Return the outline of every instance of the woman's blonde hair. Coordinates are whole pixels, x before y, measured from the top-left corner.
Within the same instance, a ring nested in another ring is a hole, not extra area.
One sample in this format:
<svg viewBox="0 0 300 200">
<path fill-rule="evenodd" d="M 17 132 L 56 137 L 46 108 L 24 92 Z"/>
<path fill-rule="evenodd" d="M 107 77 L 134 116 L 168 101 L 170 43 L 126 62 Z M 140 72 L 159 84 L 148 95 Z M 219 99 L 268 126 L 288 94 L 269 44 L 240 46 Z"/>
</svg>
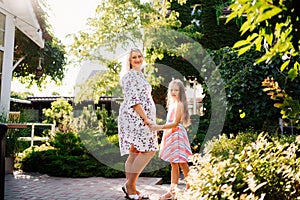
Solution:
<svg viewBox="0 0 300 200">
<path fill-rule="evenodd" d="M 122 63 L 122 68 L 120 74 L 120 82 L 122 78 L 132 67 L 130 63 L 130 59 L 133 52 L 137 52 L 141 54 L 143 57 L 144 58 L 143 54 L 141 50 L 137 48 L 132 48 L 126 55 L 125 60 L 126 61 Z M 143 67 L 144 66 L 140 67 L 143 68 Z"/>
<path fill-rule="evenodd" d="M 188 126 L 190 125 L 190 116 L 188 110 L 188 106 L 187 99 L 186 95 L 185 88 L 181 80 L 177 79 L 173 79 L 169 84 L 168 88 L 167 103 L 167 108 L 169 109 L 170 104 L 172 103 L 171 92 L 171 88 L 175 85 L 179 87 L 179 101 L 183 103 L 183 115 L 182 119 L 183 125 L 187 127 Z"/>
</svg>

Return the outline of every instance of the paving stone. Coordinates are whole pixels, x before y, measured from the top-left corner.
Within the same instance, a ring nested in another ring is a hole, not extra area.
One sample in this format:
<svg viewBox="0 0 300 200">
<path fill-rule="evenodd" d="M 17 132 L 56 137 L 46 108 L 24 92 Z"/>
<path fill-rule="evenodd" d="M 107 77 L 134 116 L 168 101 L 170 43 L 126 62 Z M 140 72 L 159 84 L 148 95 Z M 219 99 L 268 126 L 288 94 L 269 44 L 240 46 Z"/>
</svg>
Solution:
<svg viewBox="0 0 300 200">
<path fill-rule="evenodd" d="M 13 174 L 7 174 L 5 177 L 5 194 L 4 200 L 65 200 L 63 199 L 72 200 L 124 200 L 124 194 L 121 188 L 125 181 L 125 178 L 105 178 L 101 177 L 79 178 L 71 178 L 53 177 L 36 173 L 24 173 L 16 172 Z M 161 178 L 140 177 L 137 184 L 140 191 L 150 195 L 150 199 L 157 200 L 160 195 L 168 191 L 169 185 L 167 184 L 161 185 Z"/>
</svg>

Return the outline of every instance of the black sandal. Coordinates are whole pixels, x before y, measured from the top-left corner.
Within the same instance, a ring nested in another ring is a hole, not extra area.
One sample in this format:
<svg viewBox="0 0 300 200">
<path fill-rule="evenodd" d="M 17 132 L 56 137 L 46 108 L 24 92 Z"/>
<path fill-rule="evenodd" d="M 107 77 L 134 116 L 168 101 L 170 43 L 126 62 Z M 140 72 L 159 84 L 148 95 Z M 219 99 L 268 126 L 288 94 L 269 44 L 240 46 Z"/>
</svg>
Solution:
<svg viewBox="0 0 300 200">
<path fill-rule="evenodd" d="M 128 194 L 126 190 L 126 181 L 125 183 L 122 187 L 122 190 L 125 194 L 126 199 L 128 196 Z"/>
</svg>

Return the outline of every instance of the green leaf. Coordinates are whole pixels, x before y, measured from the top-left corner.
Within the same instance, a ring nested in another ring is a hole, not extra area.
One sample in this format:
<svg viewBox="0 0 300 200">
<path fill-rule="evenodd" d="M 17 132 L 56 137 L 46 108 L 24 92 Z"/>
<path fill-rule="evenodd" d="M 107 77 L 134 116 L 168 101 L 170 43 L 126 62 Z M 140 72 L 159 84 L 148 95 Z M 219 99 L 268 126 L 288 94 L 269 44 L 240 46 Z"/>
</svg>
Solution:
<svg viewBox="0 0 300 200">
<path fill-rule="evenodd" d="M 256 64 L 260 63 L 268 59 L 270 57 L 266 55 L 265 55 L 255 61 Z"/>
<path fill-rule="evenodd" d="M 277 7 L 273 7 L 273 9 L 267 11 L 257 17 L 256 22 L 257 23 L 264 21 L 271 18 L 276 15 L 282 11 L 281 9 Z M 269 7 L 266 8 L 269 9 Z"/>
<path fill-rule="evenodd" d="M 242 48 L 238 51 L 238 54 L 239 56 L 243 54 L 251 48 L 253 46 L 250 44 Z"/>
<path fill-rule="evenodd" d="M 234 48 L 238 48 L 243 46 L 251 44 L 246 40 L 242 40 L 237 42 L 236 42 L 233 47 Z"/>
<path fill-rule="evenodd" d="M 242 118 L 242 119 L 246 116 L 245 112 L 244 112 L 240 114 L 240 118 Z"/>
<path fill-rule="evenodd" d="M 288 77 L 292 80 L 294 80 L 298 75 L 298 70 L 294 69 L 290 69 L 288 73 Z"/>
<path fill-rule="evenodd" d="M 281 103 L 276 103 L 275 102 L 274 107 L 279 108 L 280 108 L 284 105 Z"/>
<path fill-rule="evenodd" d="M 249 21 L 247 21 L 241 26 L 240 30 L 242 31 L 241 35 L 243 35 L 246 31 L 247 33 L 247 29 L 248 31 L 251 27 L 251 25 Z"/>
<path fill-rule="evenodd" d="M 225 24 L 226 24 L 234 18 L 238 16 L 235 14 L 237 13 L 233 12 L 227 17 Z"/>
<path fill-rule="evenodd" d="M 263 38 L 264 37 L 259 36 L 254 42 L 256 46 L 256 50 L 259 51 L 261 50 L 262 45 L 261 45 Z"/>
<path fill-rule="evenodd" d="M 290 62 L 290 60 L 285 61 L 281 66 L 280 69 L 282 71 L 287 67 Z"/>
<path fill-rule="evenodd" d="M 266 34 L 264 35 L 266 40 L 269 45 L 272 45 L 273 41 L 273 34 Z"/>
</svg>

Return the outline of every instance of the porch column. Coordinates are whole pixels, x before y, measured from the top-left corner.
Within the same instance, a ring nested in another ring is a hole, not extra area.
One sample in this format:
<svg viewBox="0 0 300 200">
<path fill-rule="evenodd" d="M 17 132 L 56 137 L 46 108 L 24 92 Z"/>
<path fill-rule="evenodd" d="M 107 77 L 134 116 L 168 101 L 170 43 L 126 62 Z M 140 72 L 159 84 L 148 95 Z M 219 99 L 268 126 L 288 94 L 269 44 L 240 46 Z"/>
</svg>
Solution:
<svg viewBox="0 0 300 200">
<path fill-rule="evenodd" d="M 6 15 L 5 32 L 4 48 L 3 63 L 2 76 L 1 93 L 0 104 L 1 108 L 1 112 L 7 112 L 7 116 L 8 115 L 10 104 L 11 83 L 12 77 L 13 63 L 14 47 L 15 27 L 14 20 L 12 16 L 10 15 Z"/>
</svg>

